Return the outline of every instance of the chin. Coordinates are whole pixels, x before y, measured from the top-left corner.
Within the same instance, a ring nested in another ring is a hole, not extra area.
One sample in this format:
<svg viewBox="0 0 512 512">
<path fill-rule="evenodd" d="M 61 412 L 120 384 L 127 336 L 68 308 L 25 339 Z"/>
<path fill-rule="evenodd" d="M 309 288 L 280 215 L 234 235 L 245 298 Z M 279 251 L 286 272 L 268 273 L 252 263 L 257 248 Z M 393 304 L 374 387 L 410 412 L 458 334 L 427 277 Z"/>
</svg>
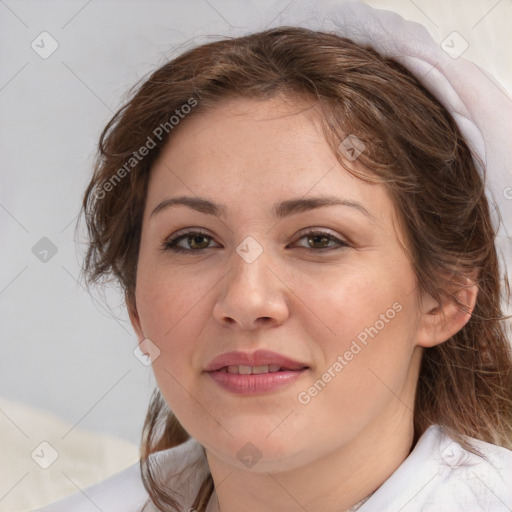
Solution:
<svg viewBox="0 0 512 512">
<path fill-rule="evenodd" d="M 255 431 L 254 425 L 247 425 L 246 429 L 238 428 L 232 438 L 226 435 L 222 436 L 223 441 L 219 443 L 219 435 L 210 437 L 202 443 L 204 446 L 226 462 L 237 467 L 259 472 L 282 470 L 285 463 L 287 468 L 299 465 L 308 449 L 297 444 L 297 440 L 301 436 L 292 436 L 287 433 L 286 438 L 278 435 L 275 431 L 269 435 L 269 430 Z"/>
</svg>

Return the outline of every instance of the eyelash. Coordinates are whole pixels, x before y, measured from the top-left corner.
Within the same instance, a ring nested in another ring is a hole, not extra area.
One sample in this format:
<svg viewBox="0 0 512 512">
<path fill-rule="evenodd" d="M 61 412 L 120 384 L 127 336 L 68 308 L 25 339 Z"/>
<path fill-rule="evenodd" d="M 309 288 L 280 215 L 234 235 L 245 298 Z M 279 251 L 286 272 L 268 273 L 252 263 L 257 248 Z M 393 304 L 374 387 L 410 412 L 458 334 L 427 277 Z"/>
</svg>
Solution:
<svg viewBox="0 0 512 512">
<path fill-rule="evenodd" d="M 195 235 L 203 236 L 209 239 L 214 239 L 207 233 L 200 230 L 196 230 L 187 232 L 166 240 L 161 245 L 162 252 L 166 252 L 171 251 L 177 253 L 199 253 L 211 247 L 207 247 L 203 249 L 184 249 L 176 245 L 182 239 Z M 312 248 L 308 248 L 314 251 L 319 252 L 328 251 L 334 249 L 338 249 L 350 247 L 350 245 L 346 242 L 325 231 L 314 229 L 316 228 L 308 228 L 303 231 L 297 241 L 298 241 L 307 236 L 320 236 L 328 238 L 331 241 L 338 243 L 340 247 L 326 247 L 318 249 Z M 302 247 L 307 249 L 307 247 Z"/>
</svg>

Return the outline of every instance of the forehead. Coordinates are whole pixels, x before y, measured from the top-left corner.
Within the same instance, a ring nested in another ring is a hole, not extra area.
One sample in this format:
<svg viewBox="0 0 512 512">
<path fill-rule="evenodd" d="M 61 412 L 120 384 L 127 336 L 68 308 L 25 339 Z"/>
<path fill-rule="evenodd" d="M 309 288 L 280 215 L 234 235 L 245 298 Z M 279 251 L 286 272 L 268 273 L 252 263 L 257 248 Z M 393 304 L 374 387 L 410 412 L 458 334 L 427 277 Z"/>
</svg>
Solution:
<svg viewBox="0 0 512 512">
<path fill-rule="evenodd" d="M 187 161 L 207 165 L 210 158 L 215 157 L 247 167 L 251 165 L 247 158 L 252 158 L 253 165 L 259 165 L 271 156 L 275 158 L 281 156 L 291 162 L 300 161 L 312 146 L 316 148 L 322 147 L 330 152 L 321 129 L 322 122 L 317 105 L 303 100 L 280 97 L 264 100 L 244 98 L 230 98 L 222 100 L 213 108 L 205 112 L 197 113 L 184 121 L 166 146 L 166 151 Z M 192 145 L 194 152 L 187 151 Z"/>
<path fill-rule="evenodd" d="M 205 112 L 198 112 L 184 121 L 173 134 L 152 170 L 148 194 L 148 203 L 150 207 L 168 196 L 191 195 L 206 196 L 226 204 L 233 203 L 246 209 L 253 205 L 270 205 L 289 198 L 325 194 L 338 195 L 346 199 L 389 208 L 389 201 L 382 186 L 371 185 L 353 176 L 343 168 L 324 135 L 319 107 L 311 102 L 279 98 L 260 100 L 241 98 L 232 98 L 221 101 L 216 107 Z M 357 162 L 350 162 L 351 166 L 358 168 Z"/>
</svg>

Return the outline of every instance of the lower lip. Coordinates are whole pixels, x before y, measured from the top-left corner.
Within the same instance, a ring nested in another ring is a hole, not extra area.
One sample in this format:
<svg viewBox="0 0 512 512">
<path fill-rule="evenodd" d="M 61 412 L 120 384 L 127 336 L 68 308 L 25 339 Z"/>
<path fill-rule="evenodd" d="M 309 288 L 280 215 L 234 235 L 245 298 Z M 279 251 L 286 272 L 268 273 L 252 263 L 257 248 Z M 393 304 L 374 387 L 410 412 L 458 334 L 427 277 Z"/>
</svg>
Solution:
<svg viewBox="0 0 512 512">
<path fill-rule="evenodd" d="M 300 376 L 306 372 L 306 369 L 294 371 L 283 371 L 261 374 L 234 374 L 222 371 L 208 372 L 208 375 L 223 388 L 233 393 L 243 395 L 248 395 L 260 393 L 265 393 L 277 390 L 297 380 Z"/>
</svg>

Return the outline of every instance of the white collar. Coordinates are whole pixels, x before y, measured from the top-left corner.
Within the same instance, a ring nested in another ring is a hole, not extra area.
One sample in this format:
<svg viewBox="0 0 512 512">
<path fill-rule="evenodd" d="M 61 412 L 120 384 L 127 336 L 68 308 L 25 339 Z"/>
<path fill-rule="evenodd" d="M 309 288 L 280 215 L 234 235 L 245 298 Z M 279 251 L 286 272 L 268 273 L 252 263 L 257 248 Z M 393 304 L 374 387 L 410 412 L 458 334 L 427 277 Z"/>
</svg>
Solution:
<svg viewBox="0 0 512 512">
<path fill-rule="evenodd" d="M 486 456 L 486 460 L 466 450 L 446 435 L 442 427 L 433 424 L 422 435 L 409 455 L 389 478 L 358 508 L 358 512 L 472 512 L 480 511 L 507 512 L 512 511 L 512 451 L 481 441 L 469 439 L 470 443 Z M 110 478 L 62 500 L 42 508 L 35 512 L 95 512 L 99 509 L 105 512 L 139 512 L 148 498 L 142 483 L 138 462 Z M 196 440 L 191 438 L 178 446 L 152 454 L 150 459 L 156 473 L 166 480 L 170 489 L 179 494 L 179 499 L 184 511 L 192 506 L 200 486 L 210 471 L 203 446 Z M 207 512 L 218 512 L 216 494 L 214 490 L 208 505 Z M 145 512 L 155 512 L 156 508 L 151 504 L 144 508 Z M 175 478 L 190 466 L 181 479 Z"/>
<path fill-rule="evenodd" d="M 432 425 L 422 435 L 409 455 L 389 478 L 373 494 L 358 510 L 358 512 L 407 512 L 429 510 L 433 512 L 450 511 L 467 511 L 488 510 L 505 512 L 512 510 L 512 495 L 509 488 L 512 481 L 512 451 L 474 439 L 467 440 L 486 457 L 481 457 L 466 450 L 447 435 L 439 425 Z M 191 437 L 188 441 L 177 447 L 154 454 L 154 458 L 163 469 L 163 473 L 169 476 L 184 469 L 186 465 L 196 462 L 197 466 L 195 470 L 188 473 L 182 481 L 179 491 L 183 494 L 185 508 L 192 505 L 200 485 L 208 473 L 209 469 L 203 447 Z M 219 512 L 216 494 L 214 490 L 207 508 L 207 512 Z M 171 488 L 177 487 L 171 483 Z"/>
</svg>

